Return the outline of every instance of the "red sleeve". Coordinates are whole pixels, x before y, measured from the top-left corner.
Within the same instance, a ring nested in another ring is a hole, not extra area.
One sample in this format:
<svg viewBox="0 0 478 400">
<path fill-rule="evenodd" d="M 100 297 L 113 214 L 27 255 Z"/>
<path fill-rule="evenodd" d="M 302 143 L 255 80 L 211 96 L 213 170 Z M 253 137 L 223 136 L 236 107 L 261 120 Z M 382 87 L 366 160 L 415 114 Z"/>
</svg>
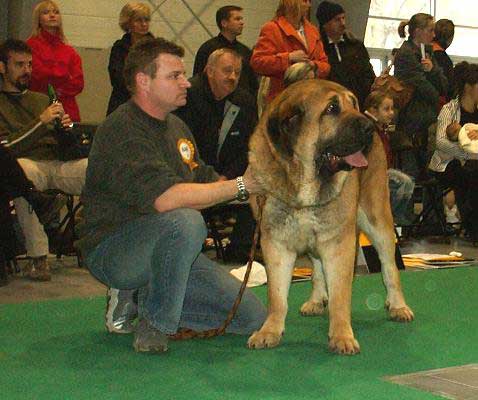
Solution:
<svg viewBox="0 0 478 400">
<path fill-rule="evenodd" d="M 284 73 L 289 66 L 289 49 L 282 48 L 283 40 L 279 29 L 274 22 L 267 22 L 262 28 L 257 42 L 254 48 L 250 63 L 253 70 L 260 75 L 282 77 Z"/>
<path fill-rule="evenodd" d="M 328 62 L 328 58 L 325 51 L 322 40 L 319 39 L 316 50 L 314 53 L 314 58 L 313 62 L 317 65 L 317 74 L 318 78 L 323 78 L 323 79 L 327 78 L 330 72 L 331 67 Z"/>
<path fill-rule="evenodd" d="M 63 96 L 69 96 L 73 97 L 81 93 L 84 87 L 84 78 L 82 68 L 82 64 L 80 56 L 78 54 L 72 47 L 68 46 L 69 47 L 70 57 L 68 64 L 68 76 L 62 77 L 55 77 L 54 81 L 57 81 L 57 85 L 61 90 Z"/>
</svg>

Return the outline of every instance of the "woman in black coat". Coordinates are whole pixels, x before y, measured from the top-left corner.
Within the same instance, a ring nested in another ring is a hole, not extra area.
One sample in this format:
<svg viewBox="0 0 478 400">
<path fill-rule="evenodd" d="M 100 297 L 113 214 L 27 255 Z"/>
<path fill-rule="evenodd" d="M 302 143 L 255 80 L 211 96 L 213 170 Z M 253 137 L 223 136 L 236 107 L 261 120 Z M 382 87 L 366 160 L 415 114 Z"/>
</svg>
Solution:
<svg viewBox="0 0 478 400">
<path fill-rule="evenodd" d="M 130 94 L 124 82 L 123 71 L 126 58 L 129 52 L 130 47 L 139 40 L 145 37 L 154 37 L 149 31 L 151 15 L 150 7 L 144 3 L 136 2 L 129 2 L 121 9 L 119 20 L 119 25 L 125 33 L 121 39 L 116 41 L 111 50 L 108 68 L 112 88 L 112 93 L 108 104 L 107 115 L 111 113 L 120 105 L 124 103 L 130 98 Z"/>
<path fill-rule="evenodd" d="M 436 122 L 440 96 L 447 93 L 447 81 L 441 69 L 434 58 L 431 44 L 434 37 L 434 21 L 431 15 L 420 13 L 415 15 L 408 21 L 403 21 L 399 27 L 399 33 L 401 37 L 405 37 L 405 26 L 408 26 L 408 39 L 402 44 L 395 57 L 395 76 L 402 81 L 412 86 L 414 91 L 411 101 L 400 112 L 396 127 L 407 135 L 413 147 L 410 151 L 401 153 L 401 163 L 403 171 L 417 178 L 425 172 L 428 161 L 427 147 L 428 137 L 428 128 Z"/>
</svg>

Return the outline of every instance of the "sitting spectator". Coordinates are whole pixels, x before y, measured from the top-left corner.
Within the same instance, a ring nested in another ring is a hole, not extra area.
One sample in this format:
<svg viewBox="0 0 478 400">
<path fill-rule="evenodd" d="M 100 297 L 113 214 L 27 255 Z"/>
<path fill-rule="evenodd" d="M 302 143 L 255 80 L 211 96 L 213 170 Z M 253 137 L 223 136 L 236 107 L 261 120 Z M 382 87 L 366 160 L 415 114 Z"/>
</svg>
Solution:
<svg viewBox="0 0 478 400">
<path fill-rule="evenodd" d="M 0 195 L 12 200 L 18 197 L 22 197 L 28 202 L 32 209 L 36 214 L 41 224 L 45 225 L 51 222 L 58 212 L 66 203 L 66 199 L 64 195 L 60 194 L 46 194 L 38 191 L 32 181 L 28 179 L 20 165 L 9 149 L 0 144 Z"/>
<path fill-rule="evenodd" d="M 248 162 L 248 145 L 249 139 L 257 123 L 257 110 L 254 99 L 250 93 L 237 85 L 241 75 L 242 65 L 240 55 L 228 48 L 222 48 L 215 51 L 210 55 L 204 72 L 196 75 L 190 80 L 191 86 L 188 90 L 187 103 L 175 112 L 190 128 L 198 147 L 199 154 L 205 163 L 212 166 L 222 179 L 231 179 L 245 172 Z M 236 212 L 236 223 L 230 238 L 231 242 L 226 248 L 226 261 L 247 262 L 255 225 L 251 210 L 247 207 L 239 207 Z"/>
<path fill-rule="evenodd" d="M 447 88 L 447 81 L 441 69 L 435 61 L 431 45 L 434 35 L 434 21 L 432 15 L 420 13 L 415 15 L 408 21 L 403 21 L 398 28 L 400 37 L 405 37 L 405 27 L 408 26 L 408 38 L 402 45 L 395 56 L 394 65 L 394 75 L 405 83 L 411 85 L 414 89 L 412 98 L 405 108 L 401 109 L 397 121 L 397 129 L 405 133 L 410 139 L 413 149 L 401 152 L 400 159 L 401 169 L 408 174 L 416 178 L 424 178 L 426 174 L 426 167 L 429 157 L 427 148 L 428 144 L 428 128 L 436 121 L 440 95 L 446 94 Z"/>
<path fill-rule="evenodd" d="M 365 99 L 370 92 L 375 76 L 368 52 L 363 43 L 359 40 L 354 38 L 346 29 L 346 17 L 345 10 L 339 4 L 328 1 L 322 1 L 318 6 L 316 13 L 317 19 L 319 22 L 320 32 L 329 63 L 331 67 L 328 79 L 336 82 L 344 86 L 354 93 L 359 101 L 360 109 L 363 109 Z"/>
<path fill-rule="evenodd" d="M 59 99 L 68 115 L 76 122 L 80 122 L 80 113 L 75 97 L 83 91 L 84 83 L 81 59 L 73 47 L 66 43 L 59 6 L 52 0 L 38 2 L 33 12 L 33 27 L 32 36 L 26 41 L 32 50 L 33 60 L 32 76 L 30 90 L 48 94 L 48 84 L 52 84 L 56 91 Z"/>
<path fill-rule="evenodd" d="M 107 115 L 113 112 L 117 107 L 125 102 L 130 98 L 130 94 L 125 84 L 123 74 L 124 64 L 130 48 L 135 43 L 139 40 L 145 37 L 154 37 L 149 31 L 151 15 L 150 7 L 147 4 L 139 2 L 128 2 L 121 10 L 119 18 L 119 26 L 125 33 L 120 40 L 116 41 L 111 50 L 108 67 L 110 80 L 112 87 L 112 91 L 108 105 Z"/>
<path fill-rule="evenodd" d="M 474 168 L 470 168 L 474 163 L 469 161 L 478 160 L 478 154 L 465 151 L 458 141 L 459 132 L 464 125 L 469 123 L 478 124 L 478 65 L 462 62 L 455 66 L 454 75 L 458 96 L 443 106 L 438 117 L 436 137 L 436 148 L 431 159 L 429 166 L 443 187 L 451 187 L 455 193 L 456 201 L 466 235 L 474 242 L 478 242 L 478 193 L 478 171 Z M 466 133 L 469 139 L 475 141 L 478 137 L 478 131 L 471 130 Z"/>
<path fill-rule="evenodd" d="M 313 63 L 317 66 L 317 78 L 327 78 L 330 68 L 319 32 L 307 19 L 310 11 L 310 0 L 280 0 L 274 19 L 266 23 L 262 28 L 251 59 L 251 66 L 258 74 L 270 77 L 270 87 L 267 99 L 269 103 L 284 87 L 284 73 L 290 65 L 299 62 Z"/>
<path fill-rule="evenodd" d="M 450 19 L 439 19 L 435 25 L 435 37 L 433 41 L 433 55 L 438 65 L 442 70 L 448 82 L 448 92 L 440 98 L 440 108 L 454 97 L 453 63 L 446 51 L 446 50 L 452 43 L 454 36 L 455 25 Z"/>
<path fill-rule="evenodd" d="M 131 99 L 111 114 L 97 130 L 89 158 L 86 183 L 82 198 L 84 203 L 85 221 L 78 244 L 84 256 L 85 263 L 95 277 L 109 286 L 122 290 L 138 289 L 138 307 L 139 321 L 136 326 L 133 346 L 137 352 L 165 352 L 168 347 L 168 335 L 177 333 L 180 328 L 199 330 L 218 328 L 225 319 L 236 297 L 240 284 L 228 271 L 200 253 L 206 236 L 206 227 L 199 210 L 234 199 L 245 200 L 249 191 L 257 194 L 260 189 L 249 171 L 237 179 L 218 181 L 219 176 L 199 158 L 194 139 L 185 123 L 170 113 L 177 108 L 186 104 L 188 83 L 183 62 L 184 49 L 171 42 L 158 38 L 140 41 L 132 47 L 125 64 L 125 81 L 132 94 Z M 226 332 L 249 334 L 260 327 L 265 318 L 265 308 L 253 293 L 247 290 L 235 316 Z"/>
<path fill-rule="evenodd" d="M 25 42 L 10 39 L 0 45 L 0 72 L 3 82 L 3 89 L 0 93 L 0 138 L 18 159 L 18 162 L 27 176 L 39 190 L 56 189 L 72 194 L 79 195 L 84 184 L 87 159 L 65 162 L 58 161 L 57 141 L 58 133 L 53 128 L 53 122 L 58 121 L 65 130 L 71 129 L 72 121 L 69 115 L 65 113 L 61 103 L 57 102 L 50 105 L 48 96 L 28 90 L 32 72 L 32 57 L 31 50 Z M 25 237 L 25 245 L 28 257 L 32 257 L 25 274 L 32 277 L 41 276 L 42 281 L 50 279 L 49 267 L 47 261 L 49 249 L 47 236 L 36 214 L 30 212 L 30 206 L 24 198 L 16 198 L 15 205 L 17 216 Z"/>
<path fill-rule="evenodd" d="M 0 231 L 0 286 L 8 282 L 6 274 L 6 261 L 15 257 L 17 248 L 12 216 L 10 208 L 10 201 L 18 197 L 23 197 L 29 204 L 31 208 L 37 215 L 42 224 L 47 224 L 57 215 L 59 210 L 66 204 L 66 197 L 60 194 L 48 195 L 38 191 L 27 177 L 15 158 L 7 148 L 0 144 L 0 225 L 2 228 Z M 44 277 L 36 271 L 33 271 L 29 278 L 36 280 L 40 280 Z"/>
<path fill-rule="evenodd" d="M 196 53 L 193 70 L 193 75 L 203 73 L 210 55 L 214 51 L 221 48 L 228 48 L 233 50 L 241 56 L 243 61 L 242 66 L 242 72 L 239 81 L 239 86 L 248 91 L 254 98 L 257 94 L 259 85 L 257 77 L 250 65 L 250 60 L 252 53 L 249 47 L 238 41 L 237 37 L 241 35 L 244 27 L 243 9 L 239 6 L 229 5 L 218 9 L 216 13 L 216 23 L 220 32 L 217 36 L 210 39 L 201 45 Z"/>
<path fill-rule="evenodd" d="M 414 182 L 411 177 L 400 171 L 392 168 L 393 164 L 393 158 L 387 128 L 390 124 L 394 115 L 394 106 L 392 97 L 386 93 L 374 91 L 366 98 L 364 105 L 365 109 L 365 113 L 375 124 L 376 130 L 383 144 L 387 159 L 390 195 L 390 201 L 394 220 L 396 225 L 408 225 L 412 223 L 410 216 L 410 200 L 413 194 L 414 186 Z"/>
</svg>

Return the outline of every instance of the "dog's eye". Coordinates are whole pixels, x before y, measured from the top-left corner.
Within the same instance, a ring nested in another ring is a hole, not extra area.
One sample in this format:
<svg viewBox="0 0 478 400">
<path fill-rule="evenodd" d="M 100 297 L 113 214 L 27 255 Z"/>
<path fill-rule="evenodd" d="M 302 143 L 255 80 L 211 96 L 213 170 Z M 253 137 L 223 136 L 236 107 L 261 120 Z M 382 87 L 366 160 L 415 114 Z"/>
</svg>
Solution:
<svg viewBox="0 0 478 400">
<path fill-rule="evenodd" d="M 325 114 L 330 115 L 336 115 L 340 113 L 340 107 L 338 103 L 334 102 L 328 105 L 325 111 Z"/>
</svg>

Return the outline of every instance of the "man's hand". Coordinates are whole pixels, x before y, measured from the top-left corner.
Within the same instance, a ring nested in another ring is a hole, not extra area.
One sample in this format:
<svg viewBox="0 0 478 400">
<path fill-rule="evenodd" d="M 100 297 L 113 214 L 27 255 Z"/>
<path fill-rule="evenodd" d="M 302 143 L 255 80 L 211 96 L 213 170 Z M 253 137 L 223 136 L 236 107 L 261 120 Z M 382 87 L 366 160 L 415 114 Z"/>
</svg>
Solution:
<svg viewBox="0 0 478 400">
<path fill-rule="evenodd" d="M 46 125 L 52 122 L 56 119 L 59 118 L 61 119 L 64 115 L 64 111 L 63 106 L 59 103 L 53 103 L 45 109 L 45 110 L 39 117 L 42 124 Z"/>
<path fill-rule="evenodd" d="M 247 191 L 251 194 L 258 194 L 262 192 L 262 188 L 258 182 L 255 179 L 252 174 L 251 168 L 249 166 L 243 176 L 243 180 Z"/>
<path fill-rule="evenodd" d="M 73 122 L 68 114 L 64 114 L 61 119 L 61 123 L 64 130 L 71 130 L 73 127 Z"/>
<path fill-rule="evenodd" d="M 292 64 L 300 62 L 305 62 L 309 61 L 309 58 L 306 53 L 302 50 L 297 50 L 290 52 L 289 55 L 288 55 L 290 63 Z"/>
<path fill-rule="evenodd" d="M 471 130 L 467 132 L 468 138 L 471 140 L 478 140 L 478 130 Z"/>
<path fill-rule="evenodd" d="M 430 59 L 426 58 L 427 59 L 422 59 L 421 62 L 422 67 L 425 72 L 430 72 L 433 68 L 433 63 Z"/>
</svg>

